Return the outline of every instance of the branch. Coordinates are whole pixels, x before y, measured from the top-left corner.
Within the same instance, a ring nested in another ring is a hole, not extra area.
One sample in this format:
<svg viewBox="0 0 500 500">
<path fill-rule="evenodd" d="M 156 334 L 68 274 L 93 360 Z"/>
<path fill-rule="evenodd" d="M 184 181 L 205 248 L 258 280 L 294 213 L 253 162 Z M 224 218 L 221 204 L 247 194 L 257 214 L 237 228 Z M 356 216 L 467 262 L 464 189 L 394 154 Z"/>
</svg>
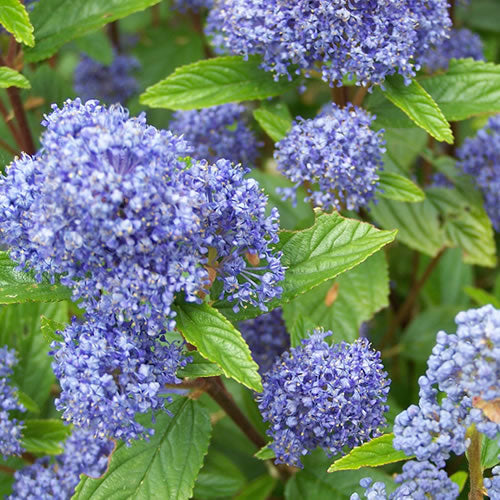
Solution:
<svg viewBox="0 0 500 500">
<path fill-rule="evenodd" d="M 481 436 L 473 424 L 467 431 L 467 435 L 470 439 L 470 444 L 467 450 L 467 457 L 469 465 L 469 471 L 470 489 L 468 497 L 469 500 L 481 500 L 484 498 L 483 479 L 483 472 L 481 462 Z"/>
</svg>

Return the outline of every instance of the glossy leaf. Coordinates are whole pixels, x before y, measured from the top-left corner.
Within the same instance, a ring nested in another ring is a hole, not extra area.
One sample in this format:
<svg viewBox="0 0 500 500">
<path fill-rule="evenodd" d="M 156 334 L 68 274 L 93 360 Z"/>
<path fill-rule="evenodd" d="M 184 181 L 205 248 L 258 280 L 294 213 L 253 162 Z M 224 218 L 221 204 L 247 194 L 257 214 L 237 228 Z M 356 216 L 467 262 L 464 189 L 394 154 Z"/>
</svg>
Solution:
<svg viewBox="0 0 500 500">
<path fill-rule="evenodd" d="M 204 358 L 196 351 L 193 351 L 188 354 L 193 360 L 193 361 L 177 372 L 177 376 L 183 378 L 190 377 L 188 378 L 207 377 L 218 376 L 223 374 L 222 369 L 216 364 L 211 362 Z"/>
<path fill-rule="evenodd" d="M 27 88 L 27 89 L 31 87 L 30 83 L 26 77 L 20 73 L 6 66 L 2 66 L 0 69 L 0 88 L 18 87 L 19 88 Z"/>
<path fill-rule="evenodd" d="M 491 439 L 481 434 L 482 441 L 481 452 L 481 464 L 484 469 L 488 469 L 494 467 L 500 463 L 500 459 L 498 458 L 500 453 L 500 446 L 498 442 L 500 435 L 497 435 L 496 439 Z"/>
<path fill-rule="evenodd" d="M 256 120 L 273 141 L 277 142 L 284 138 L 292 126 L 292 118 L 286 106 L 282 104 L 276 104 L 273 106 L 263 105 L 252 113 Z"/>
<path fill-rule="evenodd" d="M 29 46 L 33 46 L 35 42 L 33 34 L 33 27 L 31 24 L 30 19 L 25 7 L 20 0 L 0 0 L 0 24 L 5 27 L 6 30 L 14 35 L 14 37 L 19 43 L 23 43 Z"/>
<path fill-rule="evenodd" d="M 64 449 L 63 444 L 65 440 L 71 432 L 71 426 L 65 425 L 63 421 L 59 419 L 47 419 L 45 420 L 25 420 L 22 432 L 22 446 L 27 452 L 36 454 L 51 455 L 57 455 L 62 453 Z"/>
<path fill-rule="evenodd" d="M 59 332 L 63 331 L 66 327 L 65 323 L 58 322 L 44 316 L 41 316 L 41 331 L 44 338 L 50 346 L 51 341 L 62 341 L 62 336 Z"/>
<path fill-rule="evenodd" d="M 252 481 L 246 485 L 243 489 L 235 498 L 235 500 L 266 500 L 269 498 L 277 483 L 276 479 L 268 475 L 262 475 Z"/>
<path fill-rule="evenodd" d="M 379 197 L 406 202 L 421 202 L 425 197 L 425 193 L 415 184 L 407 178 L 401 175 L 383 170 L 384 171 L 379 172 L 379 189 L 377 197 Z"/>
<path fill-rule="evenodd" d="M 267 460 L 275 458 L 275 454 L 274 450 L 270 447 L 270 443 L 268 443 L 254 454 L 254 456 L 260 460 Z"/>
<path fill-rule="evenodd" d="M 459 487 L 459 492 L 462 492 L 465 486 L 466 482 L 468 478 L 468 473 L 460 470 L 456 472 L 450 476 L 450 480 L 457 484 Z"/>
</svg>

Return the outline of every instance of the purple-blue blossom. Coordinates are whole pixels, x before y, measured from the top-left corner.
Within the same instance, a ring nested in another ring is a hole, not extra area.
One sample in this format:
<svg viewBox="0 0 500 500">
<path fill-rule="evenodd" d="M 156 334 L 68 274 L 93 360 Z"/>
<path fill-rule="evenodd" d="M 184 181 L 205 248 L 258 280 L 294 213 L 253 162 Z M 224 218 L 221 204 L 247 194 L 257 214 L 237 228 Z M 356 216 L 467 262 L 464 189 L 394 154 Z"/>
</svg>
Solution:
<svg viewBox="0 0 500 500">
<path fill-rule="evenodd" d="M 281 309 L 275 309 L 268 313 L 264 314 L 252 319 L 244 321 L 239 323 L 239 328 L 245 340 L 249 346 L 253 357 L 259 366 L 260 373 L 263 374 L 269 370 L 272 366 L 277 357 L 290 347 L 290 337 L 286 329 Z"/>
<path fill-rule="evenodd" d="M 248 166 L 254 165 L 258 156 L 258 147 L 261 146 L 254 133 L 250 128 L 247 109 L 241 104 L 230 103 L 222 105 L 196 110 L 175 112 L 168 128 L 176 135 L 182 135 L 193 147 L 192 156 L 198 159 L 205 159 L 210 162 L 223 158 Z"/>
<path fill-rule="evenodd" d="M 451 22 L 447 10 L 448 4 L 446 0 L 339 0 L 296 0 L 285 2 L 278 0 L 220 0 L 212 7 L 207 20 L 207 34 L 214 37 L 214 44 L 223 44 L 228 51 L 247 57 L 254 54 L 262 56 L 264 69 L 274 72 L 276 78 L 303 70 L 308 73 L 319 68 L 322 79 L 332 85 L 341 85 L 342 78 L 349 75 L 356 78 L 357 84 L 366 85 L 379 84 L 389 75 L 398 72 L 408 81 L 420 67 L 419 59 L 431 47 L 441 42 L 447 35 Z"/>
<path fill-rule="evenodd" d="M 452 29 L 449 38 L 445 39 L 437 46 L 431 49 L 421 60 L 422 66 L 426 66 L 430 72 L 448 69 L 450 59 L 456 59 L 471 58 L 475 60 L 484 60 L 483 45 L 480 36 L 465 28 L 459 29 Z"/>
<path fill-rule="evenodd" d="M 15 351 L 5 346 L 0 349 L 0 456 L 6 457 L 10 455 L 20 455 L 22 452 L 21 442 L 23 422 L 11 416 L 10 412 L 14 411 L 18 411 L 22 412 L 26 411 L 24 407 L 19 401 L 15 390 L 11 385 L 10 378 L 13 372 L 13 368 L 18 362 Z"/>
<path fill-rule="evenodd" d="M 479 131 L 475 137 L 471 138 L 466 138 L 463 144 L 457 151 L 458 160 L 458 165 L 467 174 L 472 176 L 484 196 L 485 209 L 489 216 L 496 231 L 500 231 L 500 115 L 495 115 L 490 118 L 486 126 Z"/>
<path fill-rule="evenodd" d="M 115 52 L 111 63 L 106 65 L 94 60 L 86 55 L 82 55 L 81 59 L 74 72 L 74 87 L 75 91 L 84 102 L 91 99 L 98 99 L 105 103 L 110 104 L 119 103 L 123 104 L 132 96 L 138 92 L 139 88 L 138 83 L 133 73 L 140 69 L 140 63 L 135 57 L 123 54 L 119 54 Z"/>
<path fill-rule="evenodd" d="M 490 498 L 495 499 L 500 498 L 500 466 L 497 466 L 492 469 L 493 476 L 490 478 L 484 478 L 484 485 Z"/>
<path fill-rule="evenodd" d="M 175 373 L 191 360 L 182 355 L 182 345 L 176 342 L 168 343 L 163 336 L 158 338 L 149 335 L 141 323 L 117 323 L 113 318 L 95 315 L 80 324 L 75 318 L 62 333 L 63 340 L 52 344 L 53 368 L 62 392 L 55 402 L 57 409 L 63 412 L 63 418 L 79 427 L 87 429 L 97 438 L 114 438 L 129 442 L 153 432 L 134 420 L 137 414 L 163 410 L 166 402 L 172 402 L 165 385 L 180 383 Z"/>
<path fill-rule="evenodd" d="M 362 109 L 351 105 L 341 108 L 334 104 L 326 106 L 314 119 L 297 118 L 288 134 L 276 144 L 275 157 L 280 171 L 294 183 L 294 187 L 279 189 L 285 198 L 290 198 L 295 201 L 297 188 L 304 184 L 308 189 L 308 200 L 325 211 L 345 207 L 350 210 L 355 210 L 368 204 L 373 198 L 378 186 L 378 170 L 382 168 L 382 156 L 384 149 L 383 131 L 373 131 L 370 126 L 375 117 Z"/>
<path fill-rule="evenodd" d="M 96 478 L 102 475 L 106 470 L 108 458 L 114 446 L 111 441 L 94 437 L 88 431 L 75 428 L 64 444 L 64 453 L 57 456 L 52 460 L 48 457 L 39 458 L 32 464 L 16 471 L 14 475 L 14 481 L 12 493 L 8 496 L 6 500 L 38 500 L 42 499 L 67 500 L 72 497 L 75 489 L 80 480 L 80 473 Z"/>
<path fill-rule="evenodd" d="M 264 420 L 269 423 L 268 434 L 273 440 L 270 446 L 276 453 L 276 462 L 302 467 L 301 457 L 318 447 L 322 447 L 330 456 L 343 452 L 345 447 L 352 448 L 379 435 L 385 424 L 384 412 L 389 408 L 385 404 L 390 383 L 380 360 L 380 354 L 372 349 L 367 339 L 361 339 L 351 344 L 343 343 L 330 346 L 324 339 L 332 333 L 315 330 L 310 337 L 302 341 L 301 345 L 285 352 L 263 376 L 263 392 L 256 397 Z"/>
</svg>

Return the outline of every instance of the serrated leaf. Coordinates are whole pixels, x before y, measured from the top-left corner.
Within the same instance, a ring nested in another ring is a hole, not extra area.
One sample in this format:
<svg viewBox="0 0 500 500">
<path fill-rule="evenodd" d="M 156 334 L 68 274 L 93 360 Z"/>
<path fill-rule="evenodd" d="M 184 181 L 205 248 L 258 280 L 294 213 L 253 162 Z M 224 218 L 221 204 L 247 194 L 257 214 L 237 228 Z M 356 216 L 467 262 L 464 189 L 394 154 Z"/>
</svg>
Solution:
<svg viewBox="0 0 500 500">
<path fill-rule="evenodd" d="M 444 141 L 449 143 L 453 143 L 453 134 L 450 126 L 438 105 L 429 94 L 417 81 L 413 80 L 409 86 L 405 85 L 403 77 L 399 75 L 391 75 L 384 82 L 385 89 L 384 94 L 389 100 L 409 116 L 409 118 L 439 141 Z"/>
<path fill-rule="evenodd" d="M 401 175 L 383 170 L 379 172 L 379 188 L 378 197 L 396 200 L 406 202 L 421 202 L 425 197 L 425 193 L 415 184 L 409 179 Z"/>
<path fill-rule="evenodd" d="M 262 475 L 247 484 L 239 494 L 235 498 L 235 500 L 266 500 L 269 498 L 277 483 L 276 479 L 268 475 Z"/>
<path fill-rule="evenodd" d="M 0 0 L 0 24 L 4 26 L 7 31 L 13 34 L 15 39 L 20 43 L 23 43 L 29 46 L 33 46 L 35 42 L 33 34 L 33 27 L 31 24 L 29 16 L 23 4 L 18 0 Z"/>
<path fill-rule="evenodd" d="M 196 346 L 201 355 L 220 366 L 226 376 L 234 379 L 251 389 L 262 393 L 262 385 L 261 378 L 258 372 L 258 366 L 253 360 L 248 346 L 238 330 L 218 311 L 206 304 L 186 304 L 174 307 L 177 314 L 177 327 L 187 341 Z"/>
<path fill-rule="evenodd" d="M 263 105 L 253 112 L 253 116 L 266 133 L 276 142 L 277 142 L 284 138 L 289 131 L 292 125 L 292 118 L 286 106 L 280 102 L 272 106 Z"/>
<path fill-rule="evenodd" d="M 482 289 L 470 286 L 464 287 L 464 292 L 479 306 L 483 306 L 489 304 L 494 305 L 492 306 L 500 310 L 500 299 Z"/>
<path fill-rule="evenodd" d="M 24 392 L 20 390 L 16 391 L 18 402 L 28 411 L 37 414 L 40 412 L 40 409 L 36 402 L 29 396 Z"/>
<path fill-rule="evenodd" d="M 459 492 L 460 494 L 463 490 L 465 485 L 468 478 L 468 473 L 464 471 L 458 471 L 456 472 L 450 476 L 450 480 L 457 484 L 459 488 Z"/>
<path fill-rule="evenodd" d="M 62 453 L 64 449 L 63 443 L 71 432 L 71 426 L 65 425 L 63 421 L 54 419 L 38 420 L 25 420 L 22 432 L 22 439 L 21 443 L 23 448 L 29 453 L 49 455 L 57 455 Z"/>
<path fill-rule="evenodd" d="M 143 10 L 159 2 L 160 0 L 44 0 L 36 4 L 31 16 L 37 42 L 35 47 L 25 51 L 25 61 L 34 62 L 50 57 L 62 46 L 68 42 L 98 29 L 107 24 L 136 12 Z"/>
<path fill-rule="evenodd" d="M 51 284 L 49 280 L 43 279 L 40 283 L 34 279 L 30 273 L 21 272 L 17 268 L 17 264 L 10 259 L 6 252 L 0 252 L 0 304 L 8 304 L 30 302 L 47 302 L 67 300 L 71 298 L 71 291 L 67 288 L 61 285 L 55 284 Z"/>
<path fill-rule="evenodd" d="M 394 449 L 393 446 L 394 433 L 381 436 L 353 449 L 346 455 L 337 460 L 329 467 L 328 472 L 334 472 L 342 470 L 356 470 L 365 467 L 377 467 L 387 464 L 411 459 L 413 457 L 408 457 L 404 452 Z"/>
<path fill-rule="evenodd" d="M 44 338 L 50 346 L 51 341 L 61 341 L 63 337 L 59 334 L 57 334 L 58 331 L 62 331 L 68 326 L 64 323 L 58 322 L 44 316 L 41 316 L 41 331 Z"/>
<path fill-rule="evenodd" d="M 332 214 L 322 214 L 318 216 L 314 225 L 310 228 L 296 232 L 284 231 L 280 233 L 280 240 L 275 249 L 283 252 L 281 263 L 286 267 L 285 280 L 280 284 L 283 288 L 282 297 L 266 304 L 270 310 L 288 302 L 294 298 L 352 268 L 364 261 L 371 255 L 384 246 L 394 240 L 396 231 L 380 231 L 370 224 L 351 219 L 346 219 L 336 212 Z M 255 317 L 262 313 L 257 307 L 248 307 L 236 313 L 232 310 L 233 305 L 224 301 L 218 301 L 214 305 L 230 319 L 240 320 Z"/>
<path fill-rule="evenodd" d="M 31 87 L 30 83 L 26 77 L 20 73 L 15 70 L 5 66 L 1 66 L 0 69 L 0 88 L 6 88 L 13 87 L 24 88 L 28 89 Z"/>
<path fill-rule="evenodd" d="M 254 457 L 260 460 L 269 460 L 275 458 L 276 456 L 274 451 L 270 446 L 271 443 L 268 443 L 259 450 L 254 454 Z"/>
<path fill-rule="evenodd" d="M 481 113 L 500 111 L 500 65 L 467 59 L 456 60 L 452 59 L 447 72 L 420 80 L 420 84 L 436 101 L 446 118 L 451 121 L 463 120 Z"/>
<path fill-rule="evenodd" d="M 167 78 L 148 88 L 140 97 L 140 102 L 145 105 L 176 110 L 188 110 L 208 107 L 227 103 L 258 99 L 279 95 L 295 84 L 285 78 L 275 82 L 271 73 L 265 71 L 260 68 L 261 59 L 256 56 L 250 56 L 246 62 L 241 56 L 231 56 L 213 58 L 200 61 L 178 68 Z"/>
<path fill-rule="evenodd" d="M 177 372 L 177 376 L 183 378 L 190 377 L 188 378 L 206 377 L 210 377 L 222 375 L 223 373 L 222 369 L 216 364 L 211 362 L 204 358 L 196 351 L 193 351 L 188 354 L 193 360 L 193 361 Z"/>
<path fill-rule="evenodd" d="M 107 500 L 111 497 L 115 500 L 146 499 L 151 500 L 162 500 L 168 498 L 183 500 L 192 496 L 195 479 L 202 465 L 204 456 L 207 452 L 211 431 L 209 414 L 198 402 L 185 398 L 179 398 L 167 407 L 173 415 L 172 417 L 165 413 L 158 414 L 154 425 L 155 433 L 148 441 L 144 440 L 135 441 L 128 448 L 122 441 L 118 444 L 112 456 L 107 473 L 103 477 L 96 479 L 83 476 L 72 498 L 76 500 Z"/>
</svg>

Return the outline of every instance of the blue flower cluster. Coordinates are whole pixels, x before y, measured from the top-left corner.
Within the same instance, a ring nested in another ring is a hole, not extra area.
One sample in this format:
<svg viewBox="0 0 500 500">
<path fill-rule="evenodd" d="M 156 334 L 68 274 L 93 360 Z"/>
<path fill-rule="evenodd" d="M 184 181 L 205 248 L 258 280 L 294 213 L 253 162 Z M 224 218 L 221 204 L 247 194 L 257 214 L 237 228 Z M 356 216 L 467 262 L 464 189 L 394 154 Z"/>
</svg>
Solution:
<svg viewBox="0 0 500 500">
<path fill-rule="evenodd" d="M 381 83 L 387 75 L 399 72 L 408 81 L 419 67 L 419 58 L 433 46 L 440 43 L 446 36 L 451 23 L 447 10 L 448 4 L 446 0 L 340 0 L 296 0 L 285 2 L 278 0 L 221 0 L 216 2 L 207 19 L 207 34 L 213 36 L 216 43 L 221 41 L 230 52 L 243 55 L 260 54 L 263 59 L 263 67 L 278 76 L 288 74 L 296 68 L 296 72 L 314 70 L 320 62 L 323 81 L 340 86 L 343 77 L 349 75 L 356 78 L 357 84 L 368 85 Z"/>
<path fill-rule="evenodd" d="M 135 420 L 135 414 L 163 409 L 165 402 L 171 402 L 171 398 L 166 395 L 165 385 L 181 382 L 174 374 L 191 359 L 182 356 L 182 346 L 176 343 L 169 343 L 163 338 L 150 337 L 140 323 L 116 323 L 113 319 L 100 316 L 81 323 L 75 320 L 62 332 L 63 340 L 52 344 L 54 360 L 53 367 L 61 388 L 60 397 L 55 401 L 57 410 L 63 411 L 63 418 L 82 428 L 89 429 L 97 438 L 110 437 L 128 442 L 151 433 Z"/>
<path fill-rule="evenodd" d="M 485 207 L 495 229 L 500 232 L 500 115 L 496 115 L 491 117 L 485 127 L 479 131 L 474 138 L 467 138 L 464 143 L 457 151 L 457 155 L 459 159 L 458 165 L 462 168 L 465 173 L 473 176 L 484 197 Z"/>
<path fill-rule="evenodd" d="M 15 390 L 10 384 L 10 378 L 13 371 L 13 367 L 18 363 L 14 350 L 9 350 L 6 345 L 0 349 L 0 456 L 6 457 L 10 455 L 17 455 L 21 454 L 22 450 L 20 441 L 22 432 L 22 427 L 23 423 L 10 416 L 8 412 L 15 411 L 25 412 L 25 408 L 18 400 Z"/>
<path fill-rule="evenodd" d="M 440 44 L 429 51 L 422 59 L 422 65 L 427 67 L 432 72 L 440 69 L 445 70 L 448 68 L 450 59 L 455 59 L 472 58 L 476 60 L 484 60 L 483 50 L 483 46 L 480 36 L 463 27 L 462 29 L 452 29 L 450 33 L 450 37 L 444 40 Z"/>
<path fill-rule="evenodd" d="M 192 155 L 198 159 L 205 159 L 211 162 L 223 158 L 230 160 L 235 163 L 241 163 L 248 166 L 254 165 L 258 155 L 258 148 L 261 144 L 249 127 L 246 107 L 239 104 L 230 103 L 223 105 L 197 110 L 175 112 L 168 128 L 176 135 L 182 135 L 194 148 Z"/>
<path fill-rule="evenodd" d="M 64 453 L 58 456 L 52 461 L 47 457 L 37 459 L 33 464 L 16 471 L 14 477 L 13 491 L 6 500 L 38 500 L 43 499 L 66 500 L 72 496 L 75 488 L 79 482 L 81 473 L 96 478 L 105 472 L 109 456 L 114 446 L 111 441 L 96 439 L 87 431 L 80 429 L 75 429 L 64 444 Z"/>
<path fill-rule="evenodd" d="M 326 210 L 344 208 L 355 210 L 365 205 L 374 197 L 378 184 L 378 171 L 382 166 L 382 154 L 384 150 L 383 131 L 374 131 L 369 128 L 374 117 L 362 109 L 349 104 L 343 109 L 332 103 L 326 107 L 313 119 L 303 119 L 299 117 L 288 134 L 276 144 L 275 157 L 280 171 L 294 183 L 294 188 L 284 188 L 279 191 L 286 197 L 295 201 L 296 191 L 300 185 L 311 186 L 308 198 L 313 204 Z"/>
<path fill-rule="evenodd" d="M 484 479 L 484 485 L 490 498 L 493 499 L 500 498 L 500 466 L 497 466 L 492 469 L 493 477 Z"/>
<path fill-rule="evenodd" d="M 450 480 L 445 471 L 441 470 L 429 462 L 410 461 L 403 464 L 403 472 L 396 477 L 395 482 L 401 485 L 392 493 L 388 496 L 385 488 L 385 484 L 381 482 L 375 482 L 373 485 L 371 478 L 364 478 L 360 483 L 362 487 L 366 489 L 364 497 L 370 500 L 427 500 L 431 498 L 435 500 L 453 500 L 457 498 L 459 494 L 459 486 Z M 361 497 L 356 493 L 350 496 L 350 500 L 361 500 Z"/>
<path fill-rule="evenodd" d="M 257 396 L 260 410 L 265 421 L 271 423 L 267 433 L 273 440 L 271 447 L 276 455 L 276 462 L 302 467 L 300 458 L 320 445 L 331 455 L 343 452 L 344 447 L 352 448 L 380 434 L 379 429 L 385 425 L 384 413 L 388 408 L 385 404 L 390 383 L 387 379 L 378 353 L 370 348 L 370 344 L 364 338 L 352 344 L 342 343 L 331 346 L 323 340 L 332 333 L 315 330 L 301 345 L 284 353 L 263 377 L 263 393 Z"/>
<path fill-rule="evenodd" d="M 138 92 L 139 88 L 137 80 L 132 74 L 140 68 L 140 63 L 135 57 L 127 55 L 115 53 L 111 64 L 105 65 L 92 59 L 86 55 L 82 55 L 81 59 L 74 72 L 74 87 L 77 94 L 85 101 L 91 99 L 98 99 L 108 104 L 120 103 L 124 104 L 129 98 Z"/>
<path fill-rule="evenodd" d="M 175 326 L 175 314 L 170 307 L 177 293 L 189 301 L 199 301 L 199 293 L 207 288 L 214 276 L 222 283 L 221 297 L 235 302 L 235 310 L 249 303 L 266 309 L 265 302 L 282 293 L 277 283 L 284 277 L 279 253 L 273 253 L 271 246 L 278 238 L 278 212 L 274 209 L 269 217 L 265 215 L 267 200 L 255 180 L 243 178 L 247 170 L 222 159 L 215 163 L 183 161 L 190 152 L 189 143 L 169 133 L 147 125 L 144 116 L 129 118 L 128 111 L 120 106 L 103 107 L 96 101 L 82 102 L 78 99 L 66 102 L 62 110 L 56 107 L 43 123 L 47 129 L 41 138 L 42 149 L 35 157 L 24 156 L 14 161 L 7 169 L 7 176 L 0 178 L 1 241 L 10 248 L 11 256 L 20 266 L 35 269 L 39 278 L 43 272 L 61 275 L 61 282 L 72 288 L 75 299 L 81 299 L 87 311 L 105 315 L 114 314 L 121 320 L 146 320 L 149 334 L 156 335 Z"/>
<path fill-rule="evenodd" d="M 250 348 L 254 359 L 259 366 L 259 370 L 261 374 L 266 373 L 273 365 L 277 357 L 290 347 L 290 337 L 287 331 L 282 317 L 282 313 L 281 309 L 275 309 L 270 312 L 249 320 L 239 323 L 239 328 L 243 336 Z"/>
</svg>

